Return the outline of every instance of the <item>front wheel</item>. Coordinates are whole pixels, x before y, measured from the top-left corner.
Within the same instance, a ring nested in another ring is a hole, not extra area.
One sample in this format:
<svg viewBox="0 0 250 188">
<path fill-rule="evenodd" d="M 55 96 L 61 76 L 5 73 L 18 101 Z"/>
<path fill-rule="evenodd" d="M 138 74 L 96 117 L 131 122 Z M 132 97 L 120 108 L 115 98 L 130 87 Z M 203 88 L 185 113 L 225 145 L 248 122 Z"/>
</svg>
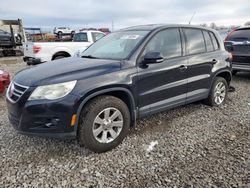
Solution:
<svg viewBox="0 0 250 188">
<path fill-rule="evenodd" d="M 205 100 L 205 103 L 211 106 L 220 106 L 224 104 L 228 93 L 228 84 L 226 80 L 224 78 L 220 77 L 216 77 L 213 83 L 212 87 L 210 91 L 209 97 Z"/>
<path fill-rule="evenodd" d="M 78 134 L 78 141 L 80 145 L 83 145 L 93 151 L 98 153 L 103 152 L 110 150 L 114 148 L 121 143 L 127 134 L 129 130 L 130 124 L 130 114 L 129 110 L 127 106 L 123 101 L 118 98 L 111 96 L 101 96 L 96 98 L 91 101 L 87 105 L 83 110 L 81 114 L 79 125 Z"/>
</svg>

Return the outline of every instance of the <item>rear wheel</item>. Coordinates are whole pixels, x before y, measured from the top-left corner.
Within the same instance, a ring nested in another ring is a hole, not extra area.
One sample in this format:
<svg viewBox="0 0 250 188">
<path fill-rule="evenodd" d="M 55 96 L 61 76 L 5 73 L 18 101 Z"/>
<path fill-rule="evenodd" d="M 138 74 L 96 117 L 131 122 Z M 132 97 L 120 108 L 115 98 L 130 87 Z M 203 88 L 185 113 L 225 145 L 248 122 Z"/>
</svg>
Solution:
<svg viewBox="0 0 250 188">
<path fill-rule="evenodd" d="M 226 99 L 228 91 L 228 84 L 226 80 L 224 78 L 220 77 L 216 77 L 212 86 L 209 96 L 205 101 L 205 103 L 211 106 L 219 106 L 223 105 Z"/>
<path fill-rule="evenodd" d="M 103 152 L 110 150 L 114 148 L 121 143 L 127 134 L 129 130 L 130 124 L 130 114 L 129 110 L 127 106 L 123 101 L 118 98 L 111 96 L 101 96 L 92 100 L 83 110 L 81 114 L 78 132 L 78 140 L 79 144 L 85 146 L 91 150 L 98 153 Z"/>
</svg>

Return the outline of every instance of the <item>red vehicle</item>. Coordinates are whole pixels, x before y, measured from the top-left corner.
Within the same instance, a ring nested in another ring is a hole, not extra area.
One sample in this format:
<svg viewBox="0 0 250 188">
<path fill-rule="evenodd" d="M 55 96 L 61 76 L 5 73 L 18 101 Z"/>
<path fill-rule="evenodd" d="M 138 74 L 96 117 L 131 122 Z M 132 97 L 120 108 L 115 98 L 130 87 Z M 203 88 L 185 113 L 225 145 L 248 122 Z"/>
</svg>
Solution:
<svg viewBox="0 0 250 188">
<path fill-rule="evenodd" d="M 10 77 L 9 73 L 0 69 L 0 93 L 4 93 L 5 89 L 7 88 L 10 83 Z"/>
</svg>

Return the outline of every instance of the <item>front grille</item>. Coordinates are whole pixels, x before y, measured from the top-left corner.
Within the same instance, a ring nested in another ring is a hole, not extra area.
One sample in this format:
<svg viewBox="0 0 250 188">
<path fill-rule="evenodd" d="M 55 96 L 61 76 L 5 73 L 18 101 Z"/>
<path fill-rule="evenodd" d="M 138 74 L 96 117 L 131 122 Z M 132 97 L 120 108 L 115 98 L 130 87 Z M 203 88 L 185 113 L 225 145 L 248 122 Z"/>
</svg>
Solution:
<svg viewBox="0 0 250 188">
<path fill-rule="evenodd" d="M 250 46 L 248 45 L 234 45 L 233 48 L 233 52 L 250 53 Z"/>
<path fill-rule="evenodd" d="M 7 93 L 7 97 L 10 101 L 15 103 L 16 102 L 19 100 L 26 91 L 28 88 L 29 87 L 18 84 L 14 82 L 12 82 L 9 87 Z"/>
</svg>

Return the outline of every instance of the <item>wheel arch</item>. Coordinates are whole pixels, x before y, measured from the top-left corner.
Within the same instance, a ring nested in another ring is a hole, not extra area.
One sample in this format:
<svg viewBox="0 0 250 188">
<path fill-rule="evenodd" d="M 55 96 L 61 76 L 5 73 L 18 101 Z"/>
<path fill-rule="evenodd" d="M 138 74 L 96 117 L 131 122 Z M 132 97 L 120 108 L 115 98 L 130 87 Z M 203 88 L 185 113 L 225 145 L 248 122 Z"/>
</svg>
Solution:
<svg viewBox="0 0 250 188">
<path fill-rule="evenodd" d="M 56 52 L 52 57 L 52 61 L 53 60 L 58 56 L 71 57 L 70 53 L 69 53 L 65 51 L 58 51 L 60 52 Z"/>
<path fill-rule="evenodd" d="M 79 120 L 81 113 L 82 110 L 86 105 L 89 102 L 93 99 L 99 96 L 106 95 L 110 95 L 118 98 L 122 100 L 128 107 L 130 112 L 131 118 L 131 127 L 134 127 L 136 123 L 137 113 L 135 101 L 133 96 L 129 89 L 128 89 L 121 87 L 117 87 L 113 88 L 110 88 L 97 91 L 86 96 L 81 102 L 77 110 L 77 118 L 75 126 L 75 131 L 77 131 L 79 122 Z"/>
<path fill-rule="evenodd" d="M 218 72 L 214 75 L 213 80 L 214 83 L 214 79 L 217 77 L 221 77 L 224 78 L 227 82 L 229 86 L 232 79 L 232 73 L 228 70 L 223 70 Z"/>
</svg>

